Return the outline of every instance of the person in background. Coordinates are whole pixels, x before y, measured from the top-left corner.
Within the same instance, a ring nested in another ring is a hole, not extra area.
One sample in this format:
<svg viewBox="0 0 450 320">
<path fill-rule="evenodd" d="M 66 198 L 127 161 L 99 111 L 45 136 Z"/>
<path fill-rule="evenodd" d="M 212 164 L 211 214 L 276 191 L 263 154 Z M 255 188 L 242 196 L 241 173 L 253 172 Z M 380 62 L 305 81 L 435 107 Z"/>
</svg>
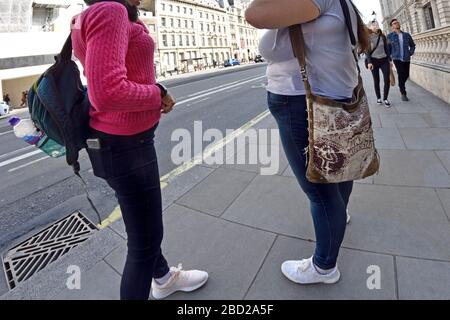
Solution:
<svg viewBox="0 0 450 320">
<path fill-rule="evenodd" d="M 23 91 L 22 94 L 21 101 L 21 105 L 19 106 L 24 107 L 27 105 L 27 97 L 28 93 L 27 91 Z"/>
<path fill-rule="evenodd" d="M 377 98 L 377 104 L 380 105 L 384 103 L 385 107 L 390 108 L 391 104 L 388 99 L 390 88 L 390 76 L 391 64 L 390 51 L 386 36 L 382 32 L 377 21 L 372 21 L 369 26 L 370 34 L 370 49 L 367 55 L 368 67 L 371 70 L 374 82 L 375 91 Z M 383 100 L 381 99 L 380 84 L 380 68 L 382 70 L 384 83 Z"/>
<path fill-rule="evenodd" d="M 5 94 L 4 98 L 3 96 L 3 101 L 9 106 L 10 106 L 10 102 L 11 100 L 9 96 L 9 94 Z"/>
<path fill-rule="evenodd" d="M 416 46 L 410 34 L 402 31 L 400 23 L 396 18 L 390 21 L 390 25 L 393 31 L 388 35 L 388 43 L 390 48 L 391 56 L 397 70 L 398 76 L 399 87 L 402 101 L 409 101 L 407 94 L 406 87 L 406 83 L 409 77 L 410 73 L 410 62 L 411 58 L 414 54 Z"/>
</svg>

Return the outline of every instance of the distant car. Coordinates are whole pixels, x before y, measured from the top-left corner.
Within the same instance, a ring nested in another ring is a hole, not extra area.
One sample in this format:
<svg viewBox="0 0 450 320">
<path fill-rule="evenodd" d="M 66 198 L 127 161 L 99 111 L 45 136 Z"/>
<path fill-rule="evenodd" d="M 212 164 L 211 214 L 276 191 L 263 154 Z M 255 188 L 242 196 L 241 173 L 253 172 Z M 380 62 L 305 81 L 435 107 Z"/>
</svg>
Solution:
<svg viewBox="0 0 450 320">
<path fill-rule="evenodd" d="M 231 66 L 240 65 L 240 61 L 237 59 L 229 59 L 224 61 L 224 67 L 228 67 Z"/>
<path fill-rule="evenodd" d="M 8 114 L 10 109 L 8 105 L 4 101 L 0 101 L 0 116 L 3 116 Z"/>
<path fill-rule="evenodd" d="M 262 56 L 260 55 L 256 55 L 254 59 L 255 64 L 256 63 L 260 62 L 264 62 L 264 60 Z"/>
</svg>

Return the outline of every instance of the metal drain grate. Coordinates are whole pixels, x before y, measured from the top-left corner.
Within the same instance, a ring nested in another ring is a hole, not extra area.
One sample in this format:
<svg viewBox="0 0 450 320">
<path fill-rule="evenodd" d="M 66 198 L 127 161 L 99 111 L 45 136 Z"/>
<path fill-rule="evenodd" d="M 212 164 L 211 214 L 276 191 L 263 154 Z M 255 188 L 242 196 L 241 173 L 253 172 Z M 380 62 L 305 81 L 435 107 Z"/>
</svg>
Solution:
<svg viewBox="0 0 450 320">
<path fill-rule="evenodd" d="M 4 268 L 8 285 L 11 290 L 19 283 L 24 281 L 80 244 L 88 239 L 97 229 L 95 225 L 79 211 L 77 211 L 69 216 L 54 223 L 44 230 L 40 232 L 8 251 L 3 261 Z"/>
</svg>

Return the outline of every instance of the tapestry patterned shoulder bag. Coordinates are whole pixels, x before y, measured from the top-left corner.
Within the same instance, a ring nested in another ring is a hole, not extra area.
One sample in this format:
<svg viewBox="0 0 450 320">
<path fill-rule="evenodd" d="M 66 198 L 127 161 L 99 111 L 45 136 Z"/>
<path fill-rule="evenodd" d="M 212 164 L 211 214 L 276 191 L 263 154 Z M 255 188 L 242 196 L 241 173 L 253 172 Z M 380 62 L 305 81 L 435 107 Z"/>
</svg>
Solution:
<svg viewBox="0 0 450 320">
<path fill-rule="evenodd" d="M 305 43 L 301 25 L 290 26 L 290 37 L 294 53 L 299 62 L 302 79 L 305 85 L 307 105 L 308 119 L 309 144 L 306 151 L 308 156 L 306 177 L 312 183 L 336 183 L 362 179 L 379 172 L 380 160 L 375 145 L 367 96 L 364 90 L 359 67 L 358 84 L 354 90 L 352 100 L 347 103 L 340 102 L 320 96 L 314 95 L 311 90 L 306 68 Z M 351 24 L 349 9 L 345 0 L 340 0 L 351 40 L 352 46 L 356 46 L 356 41 Z M 357 65 L 358 61 L 355 52 L 350 48 L 355 58 Z"/>
</svg>

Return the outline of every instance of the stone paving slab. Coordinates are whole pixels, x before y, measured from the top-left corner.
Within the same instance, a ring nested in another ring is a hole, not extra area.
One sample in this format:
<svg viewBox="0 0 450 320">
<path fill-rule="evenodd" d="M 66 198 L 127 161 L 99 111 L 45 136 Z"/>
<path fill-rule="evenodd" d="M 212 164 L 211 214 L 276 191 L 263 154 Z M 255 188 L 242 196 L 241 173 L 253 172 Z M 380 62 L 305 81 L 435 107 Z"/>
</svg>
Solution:
<svg viewBox="0 0 450 320">
<path fill-rule="evenodd" d="M 121 278 L 119 274 L 103 261 L 101 261 L 91 269 L 88 271 L 81 270 L 81 281 L 80 283 L 81 287 L 79 290 L 75 289 L 73 290 L 65 289 L 52 298 L 55 300 L 120 300 L 120 286 Z"/>
<path fill-rule="evenodd" d="M 373 128 L 374 135 L 375 141 L 375 145 L 377 149 L 395 149 L 397 150 L 406 149 L 406 147 L 398 129 L 396 128 Z"/>
<path fill-rule="evenodd" d="M 399 129 L 402 136 L 408 149 L 417 150 L 450 150 L 450 131 L 445 128 L 402 128 Z"/>
<path fill-rule="evenodd" d="M 346 235 L 343 242 L 345 247 L 395 255 L 450 261 L 450 252 L 449 248 L 450 238 L 450 223 L 434 189 L 425 188 L 400 187 L 356 184 L 350 200 L 349 210 L 352 216 L 352 220 L 346 231 Z"/>
<path fill-rule="evenodd" d="M 276 233 L 298 237 L 306 239 L 314 239 L 314 233 L 309 206 L 309 202 L 295 179 L 287 177 L 273 176 L 257 176 L 246 189 L 226 211 L 223 215 L 222 218 Z"/>
<path fill-rule="evenodd" d="M 263 300 L 301 300 L 322 299 L 326 300 L 349 299 L 365 300 L 374 299 L 396 299 L 395 275 L 393 257 L 388 255 L 383 255 L 345 249 L 341 249 L 338 265 L 341 273 L 341 279 L 337 284 L 331 285 L 324 284 L 312 285 L 299 285 L 285 278 L 280 269 L 282 263 L 287 260 L 297 260 L 310 257 L 314 250 L 314 244 L 306 241 L 279 236 L 276 241 L 255 281 L 250 289 L 246 299 Z M 367 282 L 370 275 L 367 271 L 368 267 L 373 265 L 378 266 L 381 272 L 380 282 L 381 286 L 379 290 L 375 289 L 371 290 L 367 288 Z"/>
<path fill-rule="evenodd" d="M 427 151 L 393 150 L 379 150 L 381 160 L 380 173 L 374 176 L 374 183 L 385 185 L 410 186 L 434 187 L 441 188 L 446 188 L 450 187 L 450 177 L 446 169 L 435 153 Z"/>
<path fill-rule="evenodd" d="M 247 289 L 256 275 L 275 238 L 274 234 L 254 229 L 203 214 L 189 209 L 174 205 L 167 210 L 164 215 L 165 231 L 165 237 L 163 243 L 163 252 L 170 265 L 176 265 L 181 262 L 185 269 L 197 268 L 207 270 L 210 278 L 206 286 L 197 292 L 188 294 L 178 293 L 170 298 L 177 299 L 243 299 Z"/>
<path fill-rule="evenodd" d="M 446 168 L 449 174 L 450 174 L 450 151 L 437 151 L 436 153 L 439 158 L 442 162 Z"/>
<path fill-rule="evenodd" d="M 397 257 L 397 266 L 399 289 L 399 295 L 400 299 L 406 299 L 411 300 L 415 299 L 436 300 L 450 300 L 450 262 L 445 262 L 425 260 Z"/>
<path fill-rule="evenodd" d="M 438 128 L 442 127 L 443 128 L 450 128 L 450 109 L 446 112 L 431 112 L 425 115 L 423 115 L 423 117 L 428 124 L 432 127 Z"/>
<path fill-rule="evenodd" d="M 206 178 L 215 170 L 215 169 L 201 166 L 196 166 L 169 182 L 167 186 L 162 191 L 162 199 L 163 211 L 168 207 L 180 197 Z"/>
<path fill-rule="evenodd" d="M 255 173 L 246 172 L 228 169 L 220 168 L 211 174 L 204 180 L 184 195 L 184 196 L 175 202 L 196 210 L 217 216 L 220 216 L 234 200 L 246 187 L 256 175 Z"/>
<path fill-rule="evenodd" d="M 450 220 L 450 189 L 438 189 L 437 192 L 439 197 L 442 202 L 447 215 L 449 218 L 449 222 Z"/>
<path fill-rule="evenodd" d="M 417 114 L 380 114 L 381 123 L 383 128 L 427 128 L 431 126 L 424 120 L 424 116 Z"/>
<path fill-rule="evenodd" d="M 245 147 L 241 147 L 238 151 L 238 153 L 227 158 L 226 163 L 235 163 L 233 164 L 226 164 L 222 167 L 229 169 L 232 169 L 253 172 L 259 175 L 269 175 L 282 174 L 286 169 L 288 165 L 288 161 L 285 154 L 282 146 L 280 142 L 275 141 L 270 144 L 264 145 L 247 144 Z M 261 149 L 266 148 L 268 149 Z"/>
</svg>

